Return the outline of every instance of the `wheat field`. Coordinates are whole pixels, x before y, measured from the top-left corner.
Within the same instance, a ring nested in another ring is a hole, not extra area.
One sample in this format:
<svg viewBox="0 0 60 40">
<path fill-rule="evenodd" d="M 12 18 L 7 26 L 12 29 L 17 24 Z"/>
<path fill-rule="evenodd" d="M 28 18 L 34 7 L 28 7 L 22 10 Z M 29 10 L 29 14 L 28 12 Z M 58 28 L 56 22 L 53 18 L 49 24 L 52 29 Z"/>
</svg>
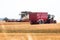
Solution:
<svg viewBox="0 0 60 40">
<path fill-rule="evenodd" d="M 0 40 L 60 40 L 60 23 L 54 24 L 36 24 L 32 25 L 28 22 L 3 22 L 1 23 L 0 24 Z"/>
</svg>

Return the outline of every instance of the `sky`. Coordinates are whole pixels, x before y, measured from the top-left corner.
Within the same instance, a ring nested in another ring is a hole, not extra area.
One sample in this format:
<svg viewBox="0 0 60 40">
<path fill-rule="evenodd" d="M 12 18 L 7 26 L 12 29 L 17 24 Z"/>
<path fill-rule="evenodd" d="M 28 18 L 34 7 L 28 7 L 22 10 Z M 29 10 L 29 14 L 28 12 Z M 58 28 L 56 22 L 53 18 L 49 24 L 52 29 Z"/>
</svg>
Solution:
<svg viewBox="0 0 60 40">
<path fill-rule="evenodd" d="M 20 19 L 20 15 L 18 15 L 22 12 L 20 11 L 26 11 L 39 12 L 48 12 L 48 14 L 55 15 L 55 20 L 56 18 L 57 22 L 60 22 L 60 0 L 0 0 L 0 18 L 9 17 L 7 18 L 14 19 L 12 18 L 16 19 Z"/>
</svg>

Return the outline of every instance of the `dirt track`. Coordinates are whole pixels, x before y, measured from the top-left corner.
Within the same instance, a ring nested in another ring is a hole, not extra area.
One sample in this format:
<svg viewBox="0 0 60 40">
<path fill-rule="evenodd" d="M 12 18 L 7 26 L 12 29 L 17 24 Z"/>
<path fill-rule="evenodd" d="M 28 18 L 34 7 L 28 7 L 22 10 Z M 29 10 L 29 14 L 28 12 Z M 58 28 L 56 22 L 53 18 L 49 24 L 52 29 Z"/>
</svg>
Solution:
<svg viewBox="0 0 60 40">
<path fill-rule="evenodd" d="M 56 24 L 42 24 L 30 25 L 27 21 L 26 23 L 22 22 L 24 23 L 21 23 L 17 22 L 19 23 L 13 22 L 15 23 L 9 22 L 11 23 L 0 23 L 0 31 L 2 31 L 2 33 L 0 33 L 0 40 L 60 40 L 60 23 Z M 20 30 L 18 32 L 21 30 L 23 31 L 24 29 L 25 31 L 26 32 L 26 30 L 36 30 L 34 31 L 38 30 L 36 31 L 41 30 L 43 33 L 39 32 L 40 33 L 35 32 L 37 33 L 30 33 L 31 31 L 29 33 L 25 33 L 21 32 L 22 33 L 4 33 L 7 32 L 8 29 L 10 32 L 13 32 L 11 31 L 16 30 L 14 32 L 17 30 Z M 43 32 L 47 32 L 45 33 Z M 58 31 L 58 32 L 57 33 L 57 31 Z M 51 33 L 50 34 L 50 32 L 51 32 Z M 52 32 L 53 32 L 53 33 L 52 34 Z M 56 32 L 56 33 L 55 34 L 55 32 Z"/>
</svg>

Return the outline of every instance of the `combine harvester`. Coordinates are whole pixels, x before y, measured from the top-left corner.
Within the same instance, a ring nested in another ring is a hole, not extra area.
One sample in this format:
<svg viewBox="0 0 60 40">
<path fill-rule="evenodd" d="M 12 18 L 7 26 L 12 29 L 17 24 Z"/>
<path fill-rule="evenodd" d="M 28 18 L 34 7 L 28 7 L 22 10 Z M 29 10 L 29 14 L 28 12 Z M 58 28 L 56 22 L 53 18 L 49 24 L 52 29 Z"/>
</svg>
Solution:
<svg viewBox="0 0 60 40">
<path fill-rule="evenodd" d="M 52 23 L 56 23 L 56 19 L 55 21 L 54 18 L 56 16 L 48 14 L 48 12 L 30 12 L 24 11 L 20 13 L 23 13 L 19 15 L 21 15 L 21 20 L 17 21 L 19 20 L 7 20 L 7 22 L 30 22 L 30 24 L 41 24 Z"/>
</svg>

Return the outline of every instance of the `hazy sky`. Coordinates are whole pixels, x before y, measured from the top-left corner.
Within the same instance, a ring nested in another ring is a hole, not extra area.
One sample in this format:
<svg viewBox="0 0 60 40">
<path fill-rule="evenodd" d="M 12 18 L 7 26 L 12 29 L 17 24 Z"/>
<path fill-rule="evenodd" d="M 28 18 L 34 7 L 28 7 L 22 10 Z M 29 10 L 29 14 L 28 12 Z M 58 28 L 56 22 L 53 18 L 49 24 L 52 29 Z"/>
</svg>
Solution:
<svg viewBox="0 0 60 40">
<path fill-rule="evenodd" d="M 49 12 L 47 13 L 55 15 L 55 18 L 59 23 L 60 19 L 60 0 L 0 0 L 0 18 L 4 18 L 5 17 L 19 19 L 20 18 L 19 13 L 22 11 L 35 11 L 38 12 L 36 11 L 41 12 Z"/>
</svg>

